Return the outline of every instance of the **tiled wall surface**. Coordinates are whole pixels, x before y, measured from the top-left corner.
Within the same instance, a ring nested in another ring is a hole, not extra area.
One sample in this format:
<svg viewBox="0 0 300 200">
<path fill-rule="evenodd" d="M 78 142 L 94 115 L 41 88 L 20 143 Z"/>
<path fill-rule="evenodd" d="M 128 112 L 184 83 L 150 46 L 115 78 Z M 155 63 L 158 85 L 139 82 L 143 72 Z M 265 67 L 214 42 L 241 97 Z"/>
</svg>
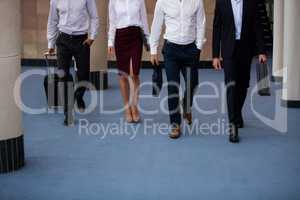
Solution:
<svg viewBox="0 0 300 200">
<path fill-rule="evenodd" d="M 47 47 L 46 37 L 46 33 L 47 19 L 49 7 L 49 0 L 22 0 L 22 16 L 23 36 L 23 58 L 40 58 Z"/>
<path fill-rule="evenodd" d="M 23 0 L 22 3 L 23 41 L 23 58 L 42 58 L 43 52 L 47 49 L 46 32 L 47 21 L 49 6 L 49 0 Z M 214 5 L 215 0 L 204 0 L 207 18 L 207 34 L 206 32 L 207 42 L 201 57 L 201 60 L 211 60 L 211 36 L 213 15 Z M 155 5 L 156 0 L 145 0 L 147 8 L 149 20 L 149 24 L 150 26 L 153 17 L 153 13 Z M 148 53 L 144 53 L 143 61 L 150 59 Z M 100 2 L 104 0 L 96 0 Z M 101 14 L 106 14 L 105 12 Z"/>
</svg>

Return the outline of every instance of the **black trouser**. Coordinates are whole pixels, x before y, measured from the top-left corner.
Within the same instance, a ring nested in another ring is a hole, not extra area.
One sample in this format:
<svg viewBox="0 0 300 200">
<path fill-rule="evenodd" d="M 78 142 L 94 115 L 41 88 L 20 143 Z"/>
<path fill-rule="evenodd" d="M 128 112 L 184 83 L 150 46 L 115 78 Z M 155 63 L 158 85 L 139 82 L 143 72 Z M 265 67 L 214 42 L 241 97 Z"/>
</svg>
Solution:
<svg viewBox="0 0 300 200">
<path fill-rule="evenodd" d="M 57 56 L 58 68 L 64 72 L 62 78 L 63 83 L 64 81 L 65 89 L 65 99 L 67 99 L 68 92 L 66 87 L 70 74 L 70 68 L 72 61 L 72 57 L 76 58 L 75 59 L 77 70 L 77 76 L 78 82 L 85 81 L 89 81 L 90 63 L 90 48 L 88 45 L 84 45 L 83 42 L 87 39 L 88 35 L 71 36 L 64 33 L 60 33 L 57 39 L 56 45 L 57 47 Z M 79 87 L 75 93 L 75 98 L 79 99 L 83 98 L 86 88 L 84 87 Z M 66 111 L 66 105 L 65 108 Z"/>
<path fill-rule="evenodd" d="M 170 121 L 172 125 L 177 126 L 181 125 L 181 117 L 179 101 L 180 72 L 183 76 L 185 81 L 185 87 L 186 89 L 184 93 L 183 108 L 185 113 L 190 113 L 193 101 L 194 92 L 198 84 L 198 71 L 196 66 L 199 62 L 200 50 L 199 51 L 194 43 L 187 45 L 179 45 L 166 41 L 164 45 L 163 52 L 164 56 L 165 68 L 167 76 L 168 84 L 168 104 L 170 115 Z"/>
<path fill-rule="evenodd" d="M 251 66 L 252 57 L 248 55 L 244 55 L 243 52 L 245 52 L 243 49 L 240 41 L 236 41 L 235 47 L 234 54 L 232 58 L 224 58 L 223 64 L 225 73 L 225 82 L 227 89 L 227 102 L 229 122 L 235 124 L 241 122 L 242 118 L 242 109 L 244 105 L 247 94 L 247 91 L 249 87 L 250 78 Z"/>
</svg>

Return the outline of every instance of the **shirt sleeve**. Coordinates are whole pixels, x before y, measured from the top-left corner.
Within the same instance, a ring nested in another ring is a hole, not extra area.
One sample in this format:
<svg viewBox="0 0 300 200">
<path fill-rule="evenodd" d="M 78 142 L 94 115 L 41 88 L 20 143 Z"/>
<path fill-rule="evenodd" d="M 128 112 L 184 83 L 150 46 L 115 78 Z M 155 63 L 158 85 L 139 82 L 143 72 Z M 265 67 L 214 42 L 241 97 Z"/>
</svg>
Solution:
<svg viewBox="0 0 300 200">
<path fill-rule="evenodd" d="M 203 46 L 204 45 L 206 41 L 205 34 L 206 22 L 205 11 L 204 7 L 203 0 L 200 0 L 200 4 L 199 8 L 197 12 L 197 23 L 196 27 L 197 31 L 196 31 L 197 36 L 196 43 L 198 49 L 201 50 L 202 50 Z"/>
<path fill-rule="evenodd" d="M 141 11 L 140 11 L 143 28 L 144 32 L 147 37 L 149 37 L 149 28 L 147 15 L 147 11 L 146 7 L 145 2 L 144 0 L 141 0 L 142 5 L 141 6 Z"/>
<path fill-rule="evenodd" d="M 90 39 L 95 40 L 98 34 L 99 24 L 99 19 L 98 15 L 97 6 L 95 0 L 88 0 L 87 3 L 87 7 L 90 19 Z"/>
<path fill-rule="evenodd" d="M 59 19 L 58 12 L 56 4 L 56 0 L 51 0 L 50 3 L 49 17 L 48 18 L 47 32 L 48 48 L 55 48 L 55 44 L 58 32 L 58 27 Z"/>
<path fill-rule="evenodd" d="M 259 13 L 258 8 L 259 2 L 256 0 L 254 4 L 255 6 L 255 7 L 254 11 L 256 12 L 255 15 L 255 20 L 254 27 L 256 38 L 256 42 L 258 50 L 258 54 L 266 54 L 265 43 L 264 39 L 264 35 L 262 23 L 259 17 Z"/>
<path fill-rule="evenodd" d="M 159 45 L 160 37 L 164 20 L 164 13 L 162 7 L 162 0 L 158 0 L 156 4 L 153 21 L 152 23 L 150 40 L 151 54 L 153 55 L 157 54 L 157 50 Z"/>
<path fill-rule="evenodd" d="M 108 40 L 108 45 L 109 47 L 113 47 L 114 46 L 116 30 L 116 24 L 115 26 L 116 20 L 116 15 L 113 4 L 113 0 L 110 0 L 109 3 L 109 23 Z"/>
<path fill-rule="evenodd" d="M 218 58 L 220 57 L 221 41 L 221 37 L 223 26 L 222 17 L 220 7 L 220 1 L 218 0 L 216 0 L 216 2 L 214 14 L 213 28 L 212 41 L 212 52 L 213 58 Z"/>
</svg>

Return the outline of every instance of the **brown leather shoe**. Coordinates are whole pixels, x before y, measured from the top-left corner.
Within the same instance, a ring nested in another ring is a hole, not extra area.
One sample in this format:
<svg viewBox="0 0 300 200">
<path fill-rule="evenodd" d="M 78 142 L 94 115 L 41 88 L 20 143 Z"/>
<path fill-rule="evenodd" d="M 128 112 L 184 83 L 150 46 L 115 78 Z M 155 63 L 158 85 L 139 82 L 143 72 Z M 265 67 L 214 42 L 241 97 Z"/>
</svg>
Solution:
<svg viewBox="0 0 300 200">
<path fill-rule="evenodd" d="M 184 118 L 190 126 L 192 123 L 192 113 L 183 113 L 183 118 Z"/>
<path fill-rule="evenodd" d="M 137 106 L 133 106 L 131 107 L 132 115 L 132 122 L 135 123 L 140 123 L 141 121 L 141 119 L 139 111 Z"/>
<path fill-rule="evenodd" d="M 181 135 L 181 131 L 180 127 L 176 127 L 175 129 L 174 127 L 169 135 L 170 138 L 173 139 L 178 139 Z"/>
<path fill-rule="evenodd" d="M 130 108 L 128 109 L 126 109 L 124 113 L 124 117 L 127 123 L 133 123 L 132 113 L 131 112 Z"/>
</svg>

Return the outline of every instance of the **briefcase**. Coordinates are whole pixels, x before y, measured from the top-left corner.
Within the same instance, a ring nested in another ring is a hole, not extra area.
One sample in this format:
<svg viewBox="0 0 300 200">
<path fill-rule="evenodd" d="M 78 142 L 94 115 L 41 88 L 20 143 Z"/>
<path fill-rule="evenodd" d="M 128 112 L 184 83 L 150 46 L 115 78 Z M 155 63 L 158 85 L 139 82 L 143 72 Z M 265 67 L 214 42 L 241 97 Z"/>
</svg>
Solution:
<svg viewBox="0 0 300 200">
<path fill-rule="evenodd" d="M 47 74 L 44 78 L 44 88 L 48 106 L 49 109 L 56 109 L 63 108 L 64 102 L 63 85 L 57 72 L 56 59 L 53 59 L 54 63 L 54 66 L 50 66 L 49 57 L 55 58 L 55 54 L 49 55 L 50 54 L 45 54 L 45 58 L 47 69 Z M 67 77 L 68 79 L 68 83 L 74 84 L 74 80 L 71 74 Z"/>
<path fill-rule="evenodd" d="M 257 79 L 257 86 L 258 94 L 261 96 L 269 96 L 271 95 L 270 90 L 270 83 L 269 72 L 268 65 L 265 63 L 259 63 L 256 65 Z"/>
<path fill-rule="evenodd" d="M 158 97 L 160 93 L 162 88 L 163 82 L 162 68 L 159 64 L 159 66 L 154 66 L 152 77 L 152 94 L 154 97 Z"/>
</svg>

